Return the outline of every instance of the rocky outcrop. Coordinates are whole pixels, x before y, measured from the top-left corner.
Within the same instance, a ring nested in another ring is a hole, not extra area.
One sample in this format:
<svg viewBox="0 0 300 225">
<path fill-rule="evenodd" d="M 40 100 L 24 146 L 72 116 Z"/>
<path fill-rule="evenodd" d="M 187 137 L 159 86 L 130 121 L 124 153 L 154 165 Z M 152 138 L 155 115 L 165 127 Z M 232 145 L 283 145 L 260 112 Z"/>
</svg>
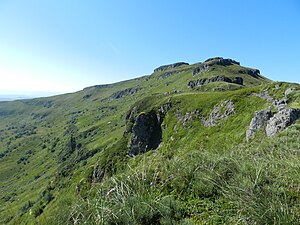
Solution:
<svg viewBox="0 0 300 225">
<path fill-rule="evenodd" d="M 208 65 L 209 66 L 216 65 L 227 66 L 237 64 L 235 65 L 240 65 L 240 63 L 234 60 L 230 59 L 225 59 L 221 57 L 213 57 L 215 58 L 210 58 L 205 61 L 204 60 L 204 64 Z"/>
<path fill-rule="evenodd" d="M 200 73 L 205 72 L 209 70 L 209 66 L 207 64 L 203 64 L 197 67 L 193 70 L 192 75 L 194 76 Z"/>
<path fill-rule="evenodd" d="M 129 150 L 129 154 L 133 156 L 144 153 L 150 150 L 155 149 L 158 147 L 161 142 L 162 137 L 161 120 L 157 115 L 155 111 L 151 111 L 147 113 L 142 113 L 135 118 L 134 124 L 132 128 L 132 137 L 130 143 Z"/>
<path fill-rule="evenodd" d="M 179 115 L 181 114 L 177 113 L 175 115 L 177 119 L 177 122 L 173 129 L 176 130 L 177 130 L 178 127 L 181 123 L 183 127 L 184 128 L 186 129 L 191 128 L 191 126 L 189 122 L 193 121 L 195 116 L 199 115 L 200 111 L 198 110 L 194 110 L 196 111 L 188 112 L 184 115 Z"/>
<path fill-rule="evenodd" d="M 232 82 L 233 83 L 240 85 L 243 85 L 243 78 L 241 77 L 233 77 Z"/>
<path fill-rule="evenodd" d="M 274 100 L 269 94 L 267 90 L 264 90 L 260 93 L 253 93 L 253 95 L 258 97 L 269 102 L 273 102 Z"/>
<path fill-rule="evenodd" d="M 138 87 L 132 87 L 134 88 L 129 88 L 113 93 L 110 97 L 110 99 L 114 100 L 117 99 L 122 98 L 124 97 L 133 95 L 139 91 L 141 89 Z"/>
<path fill-rule="evenodd" d="M 288 102 L 288 98 L 284 97 L 284 98 L 278 100 L 273 98 L 273 97 L 270 96 L 267 90 L 264 90 L 260 93 L 253 93 L 253 95 L 261 98 L 273 104 L 271 105 L 279 110 L 283 109 L 285 106 L 286 108 L 286 106 Z"/>
<path fill-rule="evenodd" d="M 157 80 L 167 78 L 175 74 L 175 72 L 167 72 L 159 76 L 158 77 L 157 79 L 159 79 Z"/>
<path fill-rule="evenodd" d="M 246 132 L 246 140 L 248 141 L 253 138 L 254 138 L 255 133 L 261 128 L 266 125 L 267 121 L 272 117 L 272 112 L 269 110 L 260 110 L 262 111 L 255 112 L 254 116 L 251 121 L 250 124 L 249 128 Z"/>
<path fill-rule="evenodd" d="M 155 69 L 154 68 L 154 72 L 161 72 L 166 70 L 175 68 L 181 66 L 185 65 L 189 65 L 188 63 L 184 62 L 177 62 L 179 63 L 170 64 L 161 66 Z"/>
<path fill-rule="evenodd" d="M 221 121 L 225 120 L 231 115 L 235 113 L 234 104 L 232 101 L 226 100 L 220 104 L 215 106 L 213 110 L 211 112 L 208 119 L 202 118 L 204 117 L 200 118 L 200 119 L 204 126 L 209 127 L 215 126 Z"/>
<path fill-rule="evenodd" d="M 287 109 L 283 109 L 276 113 L 268 122 L 266 128 L 266 133 L 268 137 L 273 136 L 278 132 L 283 130 L 287 127 L 289 126 L 295 121 L 300 118 L 300 109 L 290 108 L 285 108 Z"/>
<path fill-rule="evenodd" d="M 280 110 L 287 106 L 288 100 L 288 98 L 283 98 L 279 100 L 277 100 L 275 99 L 273 103 L 273 106 L 279 110 Z"/>
<path fill-rule="evenodd" d="M 204 63 L 200 65 L 193 70 L 193 76 L 203 72 L 209 71 L 212 66 L 217 65 L 225 66 L 236 65 L 240 65 L 240 63 L 234 60 L 230 59 L 225 59 L 221 57 L 214 57 L 216 58 L 211 58 L 204 61 Z M 247 74 L 255 78 L 262 78 L 261 74 L 260 76 L 260 71 L 257 69 L 243 68 L 245 69 L 238 70 L 238 73 L 243 74 Z"/>
<path fill-rule="evenodd" d="M 284 92 L 284 97 L 280 99 L 276 99 L 269 95 L 268 90 L 264 90 L 259 93 L 253 93 L 253 95 L 263 99 L 272 104 L 270 107 L 276 108 L 279 111 L 273 115 L 271 114 L 270 110 L 263 110 L 255 114 L 255 115 L 250 124 L 250 126 L 246 133 L 247 141 L 253 138 L 256 131 L 260 128 L 266 124 L 266 128 L 265 128 L 267 137 L 273 136 L 277 133 L 285 129 L 289 126 L 295 121 L 300 118 L 300 109 L 292 108 L 287 108 L 289 99 L 288 100 L 287 96 L 294 91 L 291 87 Z M 275 89 L 277 89 L 280 87 L 276 84 Z"/>
<path fill-rule="evenodd" d="M 240 65 L 240 63 L 234 60 L 230 59 L 225 59 L 221 57 L 216 57 L 214 58 L 210 58 L 205 61 L 205 62 L 194 69 L 192 75 L 193 73 L 193 77 L 194 76 L 198 74 L 209 70 L 210 68 L 211 67 L 215 65 L 227 66 L 237 64 L 235 65 Z"/>
<path fill-rule="evenodd" d="M 178 74 L 186 72 L 190 70 L 189 68 L 184 68 L 180 69 L 179 71 L 179 69 L 175 71 L 168 71 L 162 74 L 157 77 L 158 80 L 167 78 L 176 74 Z"/>
<path fill-rule="evenodd" d="M 255 78 L 261 78 L 262 76 L 260 75 L 260 71 L 257 69 L 246 69 L 244 70 L 239 70 L 238 72 L 242 74 L 247 74 Z"/>
<path fill-rule="evenodd" d="M 160 105 L 159 112 L 161 115 L 166 115 L 166 113 L 170 110 L 172 106 L 171 99 L 169 99 L 167 103 L 161 106 Z"/>
<path fill-rule="evenodd" d="M 190 81 L 188 82 L 188 86 L 189 88 L 193 88 L 198 86 L 202 86 L 202 85 L 214 82 L 224 82 L 233 83 L 241 85 L 243 85 L 243 78 L 241 77 L 234 77 L 233 79 L 223 76 L 215 76 L 217 77 L 207 78 L 202 78 L 195 81 Z"/>
</svg>

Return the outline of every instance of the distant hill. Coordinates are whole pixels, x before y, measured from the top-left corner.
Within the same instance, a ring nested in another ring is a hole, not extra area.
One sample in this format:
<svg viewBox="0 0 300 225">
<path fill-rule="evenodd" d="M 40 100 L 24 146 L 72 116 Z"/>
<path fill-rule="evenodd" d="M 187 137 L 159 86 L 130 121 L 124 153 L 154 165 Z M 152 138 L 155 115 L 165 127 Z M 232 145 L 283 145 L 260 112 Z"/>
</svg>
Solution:
<svg viewBox="0 0 300 225">
<path fill-rule="evenodd" d="M 31 99 L 41 97 L 45 97 L 57 95 L 59 93 L 45 92 L 25 92 L 22 94 L 0 94 L 0 101 L 10 101 L 24 99 Z"/>
<path fill-rule="evenodd" d="M 11 101 L 21 99 L 30 99 L 38 97 L 36 96 L 28 96 L 12 95 L 0 95 L 0 101 Z"/>
<path fill-rule="evenodd" d="M 283 82 L 274 82 L 262 75 L 258 69 L 245 67 L 235 60 L 216 57 L 194 64 L 182 62 L 159 66 L 150 75 L 116 83 L 89 87 L 75 93 L 0 103 L 0 224 L 298 224 L 300 217 L 300 199 L 299 195 L 300 179 L 299 167 L 300 153 L 300 85 Z"/>
</svg>

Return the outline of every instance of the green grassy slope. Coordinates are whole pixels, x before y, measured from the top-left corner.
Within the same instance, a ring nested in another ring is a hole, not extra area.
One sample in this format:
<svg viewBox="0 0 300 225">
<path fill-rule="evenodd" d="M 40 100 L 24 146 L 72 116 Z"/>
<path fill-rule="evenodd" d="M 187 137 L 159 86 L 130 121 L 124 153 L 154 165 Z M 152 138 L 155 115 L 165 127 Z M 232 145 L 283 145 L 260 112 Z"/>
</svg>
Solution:
<svg viewBox="0 0 300 225">
<path fill-rule="evenodd" d="M 290 96 L 289 104 L 294 107 L 299 107 L 300 97 L 299 84 L 273 83 L 262 76 L 256 78 L 246 73 L 248 69 L 235 64 L 226 66 L 214 65 L 209 69 L 193 76 L 193 71 L 199 64 L 178 67 L 139 78 L 114 84 L 90 87 L 75 93 L 46 98 L 8 102 L 0 102 L 0 224 L 114 224 L 210 224 L 223 223 L 234 224 L 259 223 L 296 223 L 299 218 L 299 197 L 298 193 L 299 179 L 298 169 L 299 133 L 300 126 L 299 121 L 273 138 L 269 138 L 261 131 L 252 142 L 246 143 L 246 131 L 255 111 L 267 108 L 272 104 L 252 94 L 268 90 L 271 95 L 277 98 L 283 97 L 285 90 L 292 87 L 296 89 Z M 128 156 L 128 145 L 131 136 L 123 133 L 131 127 L 126 117 L 129 111 L 135 109 L 135 115 L 152 110 L 158 111 L 161 106 L 167 103 L 173 105 L 164 117 L 162 125 L 162 142 L 158 149 L 133 157 Z M 212 127 L 205 127 L 199 118 L 207 118 L 216 105 L 220 105 L 225 101 L 232 101 L 236 112 Z M 220 75 L 232 78 L 238 76 L 243 77 L 244 85 L 221 82 L 211 83 L 192 89 L 187 85 L 190 80 L 215 77 Z M 184 125 L 181 119 L 189 114 L 193 114 Z M 160 77 L 170 72 L 164 79 Z"/>
</svg>

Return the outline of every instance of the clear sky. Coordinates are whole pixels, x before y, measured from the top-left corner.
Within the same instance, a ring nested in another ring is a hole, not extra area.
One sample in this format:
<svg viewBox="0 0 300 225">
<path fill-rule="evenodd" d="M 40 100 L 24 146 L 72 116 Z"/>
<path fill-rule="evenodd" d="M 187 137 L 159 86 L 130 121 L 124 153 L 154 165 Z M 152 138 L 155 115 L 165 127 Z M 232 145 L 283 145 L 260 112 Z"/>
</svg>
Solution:
<svg viewBox="0 0 300 225">
<path fill-rule="evenodd" d="M 61 92 L 73 92 L 92 85 L 114 82 L 149 74 L 159 65 L 181 61 L 192 63 L 203 61 L 209 57 L 220 56 L 240 61 L 242 65 L 260 69 L 262 74 L 274 80 L 300 82 L 300 0 L 294 0 L 205 0 L 47 0 L 0 0 L 0 92 L 20 93 L 26 91 Z"/>
</svg>

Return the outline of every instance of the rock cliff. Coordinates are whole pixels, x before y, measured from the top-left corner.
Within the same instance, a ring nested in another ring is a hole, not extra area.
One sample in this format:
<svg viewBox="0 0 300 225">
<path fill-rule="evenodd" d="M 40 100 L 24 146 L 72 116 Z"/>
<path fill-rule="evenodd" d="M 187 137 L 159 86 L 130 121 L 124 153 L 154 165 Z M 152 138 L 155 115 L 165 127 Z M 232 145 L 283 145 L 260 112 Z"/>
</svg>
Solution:
<svg viewBox="0 0 300 225">
<path fill-rule="evenodd" d="M 161 121 L 160 120 L 157 115 L 155 111 L 151 111 L 147 113 L 142 113 L 138 115 L 135 119 L 134 126 L 133 124 L 132 131 L 132 137 L 130 143 L 129 150 L 129 154 L 133 156 L 147 152 L 149 150 L 156 149 L 159 145 L 161 141 L 162 137 Z"/>
<path fill-rule="evenodd" d="M 215 76 L 217 77 L 208 78 L 204 78 L 198 79 L 194 81 L 190 81 L 188 82 L 188 86 L 189 88 L 193 88 L 198 86 L 202 86 L 202 85 L 214 82 L 219 82 L 223 81 L 224 82 L 233 83 L 241 85 L 243 85 L 243 78 L 241 77 L 234 77 L 233 79 L 223 76 Z"/>
</svg>

